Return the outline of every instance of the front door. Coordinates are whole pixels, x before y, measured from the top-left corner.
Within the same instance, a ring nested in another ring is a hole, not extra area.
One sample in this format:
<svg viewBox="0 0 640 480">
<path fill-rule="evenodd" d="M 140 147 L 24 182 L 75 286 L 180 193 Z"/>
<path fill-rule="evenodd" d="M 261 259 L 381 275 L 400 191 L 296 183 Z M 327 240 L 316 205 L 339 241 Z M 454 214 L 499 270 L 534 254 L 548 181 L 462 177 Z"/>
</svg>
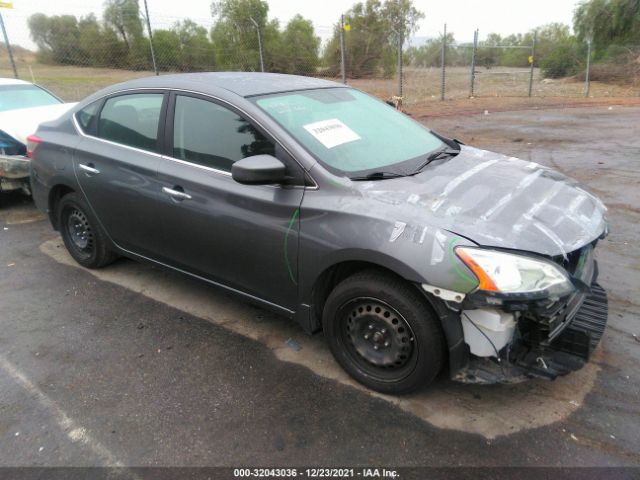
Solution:
<svg viewBox="0 0 640 480">
<path fill-rule="evenodd" d="M 297 300 L 298 215 L 304 192 L 303 185 L 263 185 L 241 185 L 231 178 L 231 166 L 235 160 L 258 154 L 269 154 L 283 159 L 286 155 L 259 129 L 236 112 L 207 98 L 176 93 L 169 102 L 167 122 L 168 156 L 158 165 L 158 177 L 165 195 L 165 206 L 162 211 L 164 234 L 164 255 L 173 265 L 287 309 L 294 310 Z M 301 168 L 289 158 L 284 161 L 292 178 L 301 178 Z"/>
</svg>

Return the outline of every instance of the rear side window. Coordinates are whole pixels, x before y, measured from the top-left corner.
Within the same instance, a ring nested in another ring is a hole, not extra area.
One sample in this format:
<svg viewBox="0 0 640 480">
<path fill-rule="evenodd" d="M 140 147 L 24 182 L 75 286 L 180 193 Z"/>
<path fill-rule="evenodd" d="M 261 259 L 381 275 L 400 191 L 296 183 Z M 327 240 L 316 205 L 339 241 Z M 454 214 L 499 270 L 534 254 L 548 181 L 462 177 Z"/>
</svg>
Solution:
<svg viewBox="0 0 640 480">
<path fill-rule="evenodd" d="M 95 135 L 95 119 L 100 105 L 100 101 L 97 101 L 90 104 L 78 111 L 75 115 L 77 122 L 81 129 L 85 134 L 91 135 Z"/>
<path fill-rule="evenodd" d="M 158 128 L 164 94 L 144 94 L 129 94 L 111 98 L 106 101 L 101 111 L 98 123 L 98 137 L 129 146 L 151 151 L 157 151 Z"/>
<path fill-rule="evenodd" d="M 249 156 L 264 154 L 269 154 L 275 156 L 275 147 L 250 123 L 231 110 L 209 101 L 187 96 L 178 95 L 176 99 L 173 132 L 173 157 L 204 166 L 230 172 L 232 164 L 236 161 Z"/>
</svg>

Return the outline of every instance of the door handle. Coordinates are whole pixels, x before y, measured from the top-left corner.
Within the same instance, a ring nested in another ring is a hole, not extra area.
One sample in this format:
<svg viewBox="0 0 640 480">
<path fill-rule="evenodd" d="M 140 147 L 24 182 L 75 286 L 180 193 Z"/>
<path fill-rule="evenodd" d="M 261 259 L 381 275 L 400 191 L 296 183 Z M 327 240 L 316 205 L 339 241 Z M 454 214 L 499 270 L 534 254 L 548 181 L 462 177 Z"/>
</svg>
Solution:
<svg viewBox="0 0 640 480">
<path fill-rule="evenodd" d="M 177 200 L 188 200 L 192 199 L 192 196 L 188 194 L 183 191 L 178 190 L 167 187 L 162 187 L 162 191 L 167 194 L 173 198 Z"/>
<path fill-rule="evenodd" d="M 94 164 L 89 164 L 87 165 L 83 164 L 79 164 L 78 167 L 82 170 L 91 175 L 95 175 L 100 173 L 101 172 L 92 165 Z"/>
</svg>

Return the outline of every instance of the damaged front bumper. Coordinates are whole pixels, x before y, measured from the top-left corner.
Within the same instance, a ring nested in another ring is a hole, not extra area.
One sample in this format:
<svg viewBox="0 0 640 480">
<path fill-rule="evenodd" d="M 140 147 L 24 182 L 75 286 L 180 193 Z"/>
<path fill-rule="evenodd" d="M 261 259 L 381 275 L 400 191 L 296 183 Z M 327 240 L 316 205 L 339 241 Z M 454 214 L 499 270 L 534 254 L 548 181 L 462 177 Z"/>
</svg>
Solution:
<svg viewBox="0 0 640 480">
<path fill-rule="evenodd" d="M 527 322 L 519 323 L 517 335 L 513 342 L 506 348 L 499 352 L 499 356 L 481 357 L 470 355 L 469 363 L 451 376 L 454 380 L 466 383 L 514 383 L 533 378 L 553 379 L 579 369 L 585 365 L 600 341 L 606 326 L 608 315 L 608 305 L 606 291 L 594 282 L 590 292 L 584 295 L 577 310 L 573 315 L 567 314 L 563 320 L 563 328 L 552 340 L 543 337 L 545 330 L 539 329 Z"/>
<path fill-rule="evenodd" d="M 30 159 L 22 155 L 0 155 L 0 192 L 3 192 L 21 189 L 30 194 L 29 182 L 30 170 Z"/>
<path fill-rule="evenodd" d="M 570 254 L 564 259 L 565 265 L 580 286 L 573 294 L 561 299 L 533 299 L 528 301 L 493 298 L 482 294 L 467 296 L 459 312 L 468 351 L 467 361 L 451 372 L 452 379 L 466 383 L 515 383 L 531 378 L 553 379 L 584 367 L 605 331 L 608 315 L 608 305 L 606 292 L 597 282 L 597 263 L 592 255 L 595 243 Z"/>
</svg>

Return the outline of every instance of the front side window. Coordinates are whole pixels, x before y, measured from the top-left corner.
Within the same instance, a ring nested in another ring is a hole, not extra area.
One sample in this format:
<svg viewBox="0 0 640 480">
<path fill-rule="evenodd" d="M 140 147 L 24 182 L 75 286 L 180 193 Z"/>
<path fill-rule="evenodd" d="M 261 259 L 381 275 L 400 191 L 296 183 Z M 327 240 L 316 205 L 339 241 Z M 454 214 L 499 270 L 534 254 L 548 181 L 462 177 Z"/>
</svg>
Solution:
<svg viewBox="0 0 640 480">
<path fill-rule="evenodd" d="M 426 155 L 443 146 L 441 140 L 420 124 L 382 102 L 356 90 L 345 88 L 329 88 L 270 95 L 254 98 L 255 103 L 293 136 L 322 163 L 332 169 L 350 174 L 382 169 L 404 173 L 423 161 Z"/>
<path fill-rule="evenodd" d="M 105 103 L 100 114 L 98 125 L 98 137 L 125 145 L 150 151 L 157 151 L 158 128 L 164 94 L 156 93 L 130 94 L 109 98 Z"/>
<path fill-rule="evenodd" d="M 43 89 L 35 85 L 27 84 L 19 84 L 17 85 L 5 85 L 0 87 L 0 112 L 18 109 L 28 108 L 61 104 L 62 101 Z"/>
<path fill-rule="evenodd" d="M 275 155 L 275 146 L 268 140 L 250 123 L 231 110 L 209 101 L 188 96 L 176 95 L 173 131 L 173 157 L 211 168 L 230 172 L 232 164 L 236 161 L 246 157 L 262 154 Z"/>
</svg>

